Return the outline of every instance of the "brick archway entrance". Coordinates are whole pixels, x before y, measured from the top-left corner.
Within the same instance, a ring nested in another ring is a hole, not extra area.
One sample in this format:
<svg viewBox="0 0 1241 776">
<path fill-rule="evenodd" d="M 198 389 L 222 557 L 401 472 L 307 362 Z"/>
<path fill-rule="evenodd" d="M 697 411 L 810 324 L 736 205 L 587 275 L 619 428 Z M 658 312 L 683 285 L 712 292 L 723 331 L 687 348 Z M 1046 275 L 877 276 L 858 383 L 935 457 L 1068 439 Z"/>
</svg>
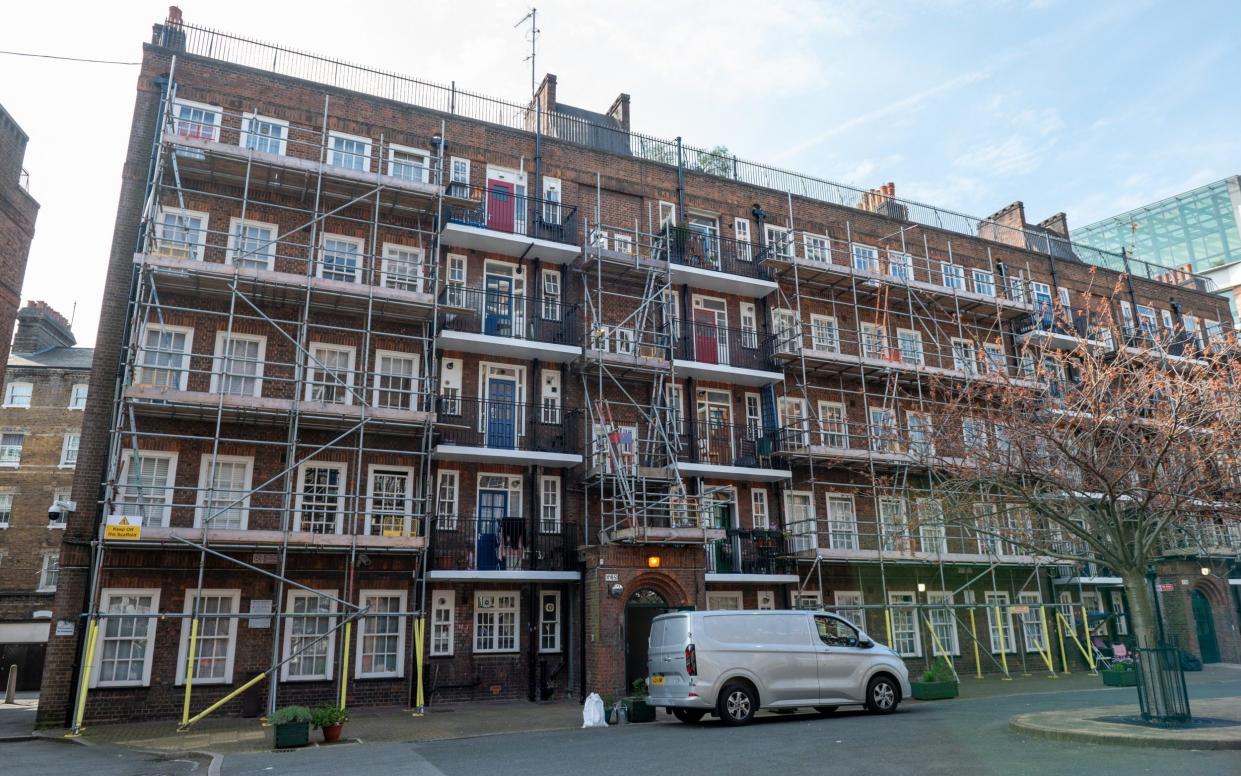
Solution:
<svg viewBox="0 0 1241 776">
<path fill-rule="evenodd" d="M 692 603 L 674 580 L 661 574 L 644 573 L 633 580 L 632 592 L 627 600 L 624 613 L 625 683 L 627 691 L 635 680 L 645 678 L 647 674 L 648 641 L 652 619 L 666 612 L 693 608 Z"/>
</svg>

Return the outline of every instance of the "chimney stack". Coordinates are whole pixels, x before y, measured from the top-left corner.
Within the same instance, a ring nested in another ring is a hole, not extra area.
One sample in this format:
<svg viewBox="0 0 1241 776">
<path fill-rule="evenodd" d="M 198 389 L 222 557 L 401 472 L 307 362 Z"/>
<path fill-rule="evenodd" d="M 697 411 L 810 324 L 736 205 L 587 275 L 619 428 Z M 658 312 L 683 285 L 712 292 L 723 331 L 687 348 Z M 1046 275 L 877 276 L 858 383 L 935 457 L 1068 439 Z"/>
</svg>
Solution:
<svg viewBox="0 0 1241 776">
<path fill-rule="evenodd" d="M 26 307 L 20 309 L 17 314 L 17 329 L 11 349 L 14 354 L 33 354 L 57 347 L 73 347 L 77 342 L 71 330 L 69 322 L 66 318 L 43 301 L 28 301 Z"/>
</svg>

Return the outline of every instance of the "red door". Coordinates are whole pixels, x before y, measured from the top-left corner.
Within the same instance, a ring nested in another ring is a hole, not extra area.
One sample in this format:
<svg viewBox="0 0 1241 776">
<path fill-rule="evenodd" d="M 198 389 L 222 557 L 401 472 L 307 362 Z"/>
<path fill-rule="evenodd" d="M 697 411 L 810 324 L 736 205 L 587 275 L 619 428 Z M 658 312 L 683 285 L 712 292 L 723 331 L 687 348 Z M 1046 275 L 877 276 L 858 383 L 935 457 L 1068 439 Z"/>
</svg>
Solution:
<svg viewBox="0 0 1241 776">
<path fill-rule="evenodd" d="M 692 312 L 694 317 L 695 361 L 714 364 L 718 362 L 717 333 L 716 317 L 713 311 L 701 309 L 696 309 Z"/>
<path fill-rule="evenodd" d="M 505 232 L 513 232 L 515 216 L 515 188 L 513 183 L 496 180 L 489 180 L 487 184 L 487 228 Z"/>
</svg>

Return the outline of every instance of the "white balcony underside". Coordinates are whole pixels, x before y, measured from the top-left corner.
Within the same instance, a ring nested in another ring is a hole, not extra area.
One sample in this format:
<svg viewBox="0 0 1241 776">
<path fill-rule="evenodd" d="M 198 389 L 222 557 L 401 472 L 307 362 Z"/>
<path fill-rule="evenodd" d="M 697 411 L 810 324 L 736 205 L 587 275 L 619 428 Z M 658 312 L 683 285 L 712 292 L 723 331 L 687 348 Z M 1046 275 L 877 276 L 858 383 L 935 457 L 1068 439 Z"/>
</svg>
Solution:
<svg viewBox="0 0 1241 776">
<path fill-rule="evenodd" d="M 929 378 L 939 378 L 966 381 L 976 381 L 1016 386 L 1026 388 L 1038 388 L 1039 382 L 1014 377 L 1001 373 L 988 373 L 943 367 L 939 367 L 897 360 L 846 354 L 835 351 L 806 348 L 800 352 L 808 362 L 830 364 L 838 364 L 851 367 L 861 367 L 871 371 L 886 374 L 891 371 L 896 371 Z M 794 361 L 799 357 L 798 351 L 780 350 L 775 353 L 776 357 L 783 360 Z"/>
<path fill-rule="evenodd" d="M 766 468 L 756 468 L 698 462 L 683 462 L 678 464 L 679 471 L 684 476 L 756 482 L 775 482 L 791 480 L 792 475 L 790 471 Z"/>
<path fill-rule="evenodd" d="M 1021 336 L 1027 341 L 1048 348 L 1070 351 L 1076 350 L 1082 346 L 1090 350 L 1102 350 L 1109 349 L 1109 345 L 1105 341 L 1093 339 L 1057 332 L 1045 331 L 1036 329 Z"/>
<path fill-rule="evenodd" d="M 399 549 L 416 550 L 426 547 L 426 536 L 396 536 L 332 534 L 292 531 L 287 534 L 289 544 L 300 549 L 318 548 L 347 550 L 356 542 L 359 547 L 379 549 Z M 215 546 L 271 545 L 277 547 L 283 543 L 286 533 L 276 530 L 214 529 L 207 530 L 208 545 Z M 143 527 L 138 542 L 171 542 L 181 539 L 201 544 L 203 537 L 201 528 L 183 527 Z M 108 543 L 121 548 L 130 542 L 121 540 L 113 540 Z"/>
<path fill-rule="evenodd" d="M 606 530 L 607 541 L 617 542 L 676 544 L 700 544 L 705 542 L 723 540 L 727 533 L 722 529 L 685 527 L 681 528 L 640 526 Z"/>
<path fill-rule="evenodd" d="M 476 354 L 505 356 L 527 360 L 537 359 L 557 363 L 570 363 L 582 354 L 582 348 L 578 346 L 541 342 L 534 340 L 458 331 L 445 330 L 439 332 L 436 341 L 437 347 L 447 351 L 467 352 Z"/>
<path fill-rule="evenodd" d="M 1206 361 L 1189 357 L 1171 354 L 1155 348 L 1142 348 L 1130 346 L 1125 346 L 1125 352 L 1129 355 L 1172 364 L 1201 367 L 1205 367 L 1209 365 Z"/>
<path fill-rule="evenodd" d="M 1077 576 L 1071 577 L 1052 578 L 1053 585 L 1083 585 L 1106 586 L 1123 586 L 1123 579 L 1119 577 L 1103 576 Z"/>
<path fill-rule="evenodd" d="M 874 562 L 895 563 L 941 563 L 990 565 L 994 563 L 1001 565 L 1035 565 L 1036 559 L 1031 556 L 1003 556 L 997 557 L 975 553 L 939 553 L 882 551 L 870 549 L 849 549 L 825 547 L 819 547 L 812 551 L 809 549 L 797 551 L 799 553 L 810 553 L 812 557 L 816 555 L 823 560 Z"/>
<path fill-rule="evenodd" d="M 707 290 L 753 298 L 764 298 L 778 289 L 777 282 L 762 279 L 673 263 L 670 268 L 671 281 L 673 285 L 688 285 L 694 288 Z"/>
<path fill-rule="evenodd" d="M 580 246 L 512 233 L 449 222 L 444 227 L 441 233 L 441 242 L 448 246 L 519 258 L 536 259 L 555 264 L 566 264 L 572 262 L 581 252 Z"/>
<path fill-rule="evenodd" d="M 583 456 L 579 454 L 561 453 L 512 449 L 479 447 L 450 444 L 437 444 L 432 451 L 432 458 L 438 460 L 449 460 L 529 466 L 537 465 L 556 468 L 565 468 L 582 464 Z"/>
<path fill-rule="evenodd" d="M 800 580 L 796 574 L 753 574 L 731 573 L 705 573 L 705 582 L 710 583 L 755 584 L 798 584 Z"/>
<path fill-rule="evenodd" d="M 214 416 L 217 409 L 227 418 L 251 419 L 260 422 L 287 423 L 294 408 L 305 418 L 315 418 L 336 423 L 362 422 L 363 408 L 355 404 L 339 404 L 266 397 L 227 395 L 195 391 L 185 391 L 146 385 L 133 385 L 125 389 L 124 396 L 133 401 L 140 412 L 152 415 L 169 415 L 195 413 L 200 417 Z M 379 425 L 421 426 L 435 417 L 429 412 L 386 408 L 366 407 L 365 412 L 368 423 Z"/>
<path fill-rule="evenodd" d="M 429 581 L 475 581 L 502 582 L 519 581 L 542 582 L 578 582 L 582 579 L 580 572 L 572 571 L 505 570 L 499 571 L 452 570 L 431 570 L 426 573 Z"/>
<path fill-rule="evenodd" d="M 783 381 L 785 375 L 781 372 L 741 368 L 725 364 L 716 364 L 680 359 L 676 359 L 673 364 L 678 377 L 694 377 L 698 379 L 737 385 L 754 386 L 763 386 Z"/>
</svg>

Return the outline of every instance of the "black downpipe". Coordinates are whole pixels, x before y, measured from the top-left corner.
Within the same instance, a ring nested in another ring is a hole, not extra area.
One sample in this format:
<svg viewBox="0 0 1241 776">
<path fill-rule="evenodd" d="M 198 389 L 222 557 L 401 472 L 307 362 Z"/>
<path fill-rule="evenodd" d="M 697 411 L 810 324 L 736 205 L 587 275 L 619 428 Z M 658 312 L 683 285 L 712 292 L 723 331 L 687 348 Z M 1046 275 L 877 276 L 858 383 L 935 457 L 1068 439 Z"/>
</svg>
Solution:
<svg viewBox="0 0 1241 776">
<path fill-rule="evenodd" d="M 678 224 L 683 223 L 686 219 L 684 164 L 684 160 L 682 139 L 679 135 L 676 139 L 677 151 L 677 193 L 678 211 L 676 220 Z"/>
<path fill-rule="evenodd" d="M 578 589 L 579 607 L 579 619 L 577 628 L 579 659 L 578 671 L 579 685 L 579 702 L 584 703 L 587 692 L 586 657 L 586 584 L 587 576 L 584 564 L 582 564 L 582 576 L 583 583 Z"/>
<path fill-rule="evenodd" d="M 532 702 L 536 700 L 536 683 L 538 635 L 538 623 L 540 590 L 537 583 L 531 582 L 528 587 L 529 596 L 528 609 L 528 700 Z M 531 567 L 536 569 L 538 565 L 535 541 L 537 488 L 542 470 L 541 465 L 528 469 L 527 485 L 528 505 L 527 547 L 530 551 Z"/>
<path fill-rule="evenodd" d="M 1138 304 L 1135 287 L 1132 278 L 1132 272 L 1127 251 L 1123 246 L 1121 249 L 1121 255 L 1125 270 L 1125 277 L 1128 292 L 1136 317 Z M 1129 333 L 1131 334 L 1137 333 L 1136 331 Z"/>
</svg>

